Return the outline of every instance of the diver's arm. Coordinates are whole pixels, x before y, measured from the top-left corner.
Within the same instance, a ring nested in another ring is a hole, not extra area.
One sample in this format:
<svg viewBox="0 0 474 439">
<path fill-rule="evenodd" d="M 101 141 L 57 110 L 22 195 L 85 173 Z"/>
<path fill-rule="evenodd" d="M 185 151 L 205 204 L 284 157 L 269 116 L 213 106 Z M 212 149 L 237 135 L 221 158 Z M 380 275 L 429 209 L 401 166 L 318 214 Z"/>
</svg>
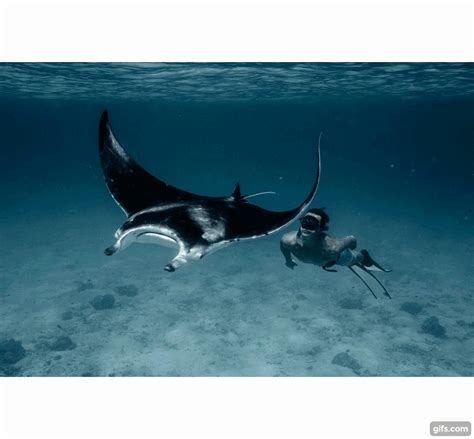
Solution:
<svg viewBox="0 0 474 439">
<path fill-rule="evenodd" d="M 347 236 L 342 239 L 343 243 L 342 246 L 341 251 L 347 249 L 353 250 L 356 249 L 357 245 L 357 241 L 355 237 L 352 235 L 348 235 L 350 236 Z"/>
<path fill-rule="evenodd" d="M 291 245 L 287 241 L 286 235 L 285 234 L 280 241 L 280 249 L 285 259 L 285 265 L 291 269 L 293 269 L 293 268 L 298 265 L 293 261 L 291 253 Z"/>
</svg>

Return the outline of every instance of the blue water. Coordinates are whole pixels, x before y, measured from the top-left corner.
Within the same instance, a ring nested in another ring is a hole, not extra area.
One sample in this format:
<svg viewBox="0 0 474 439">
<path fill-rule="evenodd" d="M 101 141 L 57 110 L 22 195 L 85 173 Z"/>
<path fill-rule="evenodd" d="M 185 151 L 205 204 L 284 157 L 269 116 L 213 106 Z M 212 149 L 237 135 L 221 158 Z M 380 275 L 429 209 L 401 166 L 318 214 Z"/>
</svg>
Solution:
<svg viewBox="0 0 474 439">
<path fill-rule="evenodd" d="M 474 327 L 473 285 L 474 209 L 474 74 L 473 64 L 211 64 L 0 64 L 1 194 L 3 205 L 0 221 L 0 374 L 11 376 L 149 375 L 172 376 L 377 376 L 471 376 Z M 277 191 L 252 201 L 268 209 L 285 210 L 299 205 L 309 191 L 314 173 L 314 148 L 322 130 L 322 179 L 313 207 L 325 206 L 330 216 L 330 233 L 337 236 L 355 235 L 360 245 L 394 272 L 379 275 L 394 299 L 374 299 L 357 278 L 341 266 L 335 274 L 301 263 L 292 271 L 285 267 L 278 240 L 296 225 L 268 237 L 236 244 L 169 274 L 162 270 L 176 252 L 159 246 L 134 245 L 109 258 L 103 252 L 126 217 L 107 192 L 98 158 L 97 133 L 100 114 L 107 107 L 116 136 L 138 162 L 155 175 L 179 188 L 205 195 L 229 195 L 239 180 L 243 193 Z M 94 297 L 111 293 L 115 300 L 111 309 L 94 309 Z"/>
</svg>

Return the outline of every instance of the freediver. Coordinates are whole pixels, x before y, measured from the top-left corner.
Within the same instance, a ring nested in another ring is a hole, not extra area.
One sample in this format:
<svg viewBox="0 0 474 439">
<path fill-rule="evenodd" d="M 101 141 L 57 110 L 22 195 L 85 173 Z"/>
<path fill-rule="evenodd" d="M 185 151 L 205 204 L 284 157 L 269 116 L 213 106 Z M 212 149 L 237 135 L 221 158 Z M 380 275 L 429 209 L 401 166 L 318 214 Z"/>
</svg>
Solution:
<svg viewBox="0 0 474 439">
<path fill-rule="evenodd" d="M 372 277 L 382 287 L 385 296 L 392 298 L 383 285 L 371 271 L 380 271 L 387 272 L 392 271 L 384 268 L 373 259 L 365 249 L 358 251 L 356 238 L 352 235 L 341 238 L 331 236 L 327 234 L 329 218 L 324 208 L 312 208 L 301 218 L 299 230 L 286 233 L 280 240 L 280 248 L 286 262 L 286 266 L 293 270 L 297 264 L 293 261 L 292 254 L 301 262 L 320 266 L 326 271 L 337 272 L 329 267 L 336 265 L 348 267 L 365 285 L 376 299 L 377 297 L 374 292 L 367 283 L 353 267 L 357 267 Z"/>
</svg>

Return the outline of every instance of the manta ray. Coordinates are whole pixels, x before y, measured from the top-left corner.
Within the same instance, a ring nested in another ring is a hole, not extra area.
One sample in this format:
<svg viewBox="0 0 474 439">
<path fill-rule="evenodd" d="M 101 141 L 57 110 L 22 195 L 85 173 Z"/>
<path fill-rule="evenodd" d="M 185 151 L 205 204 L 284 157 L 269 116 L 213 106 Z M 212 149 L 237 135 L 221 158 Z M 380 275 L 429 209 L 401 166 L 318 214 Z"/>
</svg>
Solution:
<svg viewBox="0 0 474 439">
<path fill-rule="evenodd" d="M 99 134 L 99 155 L 106 184 L 112 197 L 128 217 L 115 234 L 116 242 L 103 252 L 109 256 L 135 242 L 160 244 L 177 248 L 178 254 L 163 268 L 169 272 L 174 271 L 189 261 L 198 260 L 212 252 L 239 241 L 258 238 L 274 233 L 291 223 L 308 207 L 315 197 L 320 180 L 321 169 L 320 150 L 321 134 L 318 141 L 316 174 L 310 192 L 299 206 L 291 210 L 283 211 L 271 211 L 250 203 L 248 199 L 261 193 L 242 196 L 239 182 L 231 195 L 219 197 L 199 195 L 176 188 L 150 174 L 133 159 L 119 142 L 112 130 L 107 111 L 104 111 L 100 119 Z"/>
</svg>

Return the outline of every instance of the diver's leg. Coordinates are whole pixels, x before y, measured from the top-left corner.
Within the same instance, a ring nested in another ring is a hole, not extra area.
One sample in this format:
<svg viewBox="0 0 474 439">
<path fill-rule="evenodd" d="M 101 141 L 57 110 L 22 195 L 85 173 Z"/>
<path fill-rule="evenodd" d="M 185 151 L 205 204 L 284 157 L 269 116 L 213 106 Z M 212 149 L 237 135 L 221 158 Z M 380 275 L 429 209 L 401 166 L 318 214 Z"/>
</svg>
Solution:
<svg viewBox="0 0 474 439">
<path fill-rule="evenodd" d="M 347 248 L 341 252 L 337 261 L 336 262 L 337 265 L 346 266 L 361 280 L 375 298 L 378 298 L 374 292 L 367 282 L 361 277 L 358 272 L 351 267 L 356 266 L 366 271 L 367 271 L 362 263 L 364 259 L 363 253 Z"/>
<path fill-rule="evenodd" d="M 360 252 L 346 248 L 339 255 L 339 257 L 335 262 L 336 265 L 345 266 L 349 267 L 353 265 L 361 263 L 363 260 L 363 256 Z"/>
</svg>

